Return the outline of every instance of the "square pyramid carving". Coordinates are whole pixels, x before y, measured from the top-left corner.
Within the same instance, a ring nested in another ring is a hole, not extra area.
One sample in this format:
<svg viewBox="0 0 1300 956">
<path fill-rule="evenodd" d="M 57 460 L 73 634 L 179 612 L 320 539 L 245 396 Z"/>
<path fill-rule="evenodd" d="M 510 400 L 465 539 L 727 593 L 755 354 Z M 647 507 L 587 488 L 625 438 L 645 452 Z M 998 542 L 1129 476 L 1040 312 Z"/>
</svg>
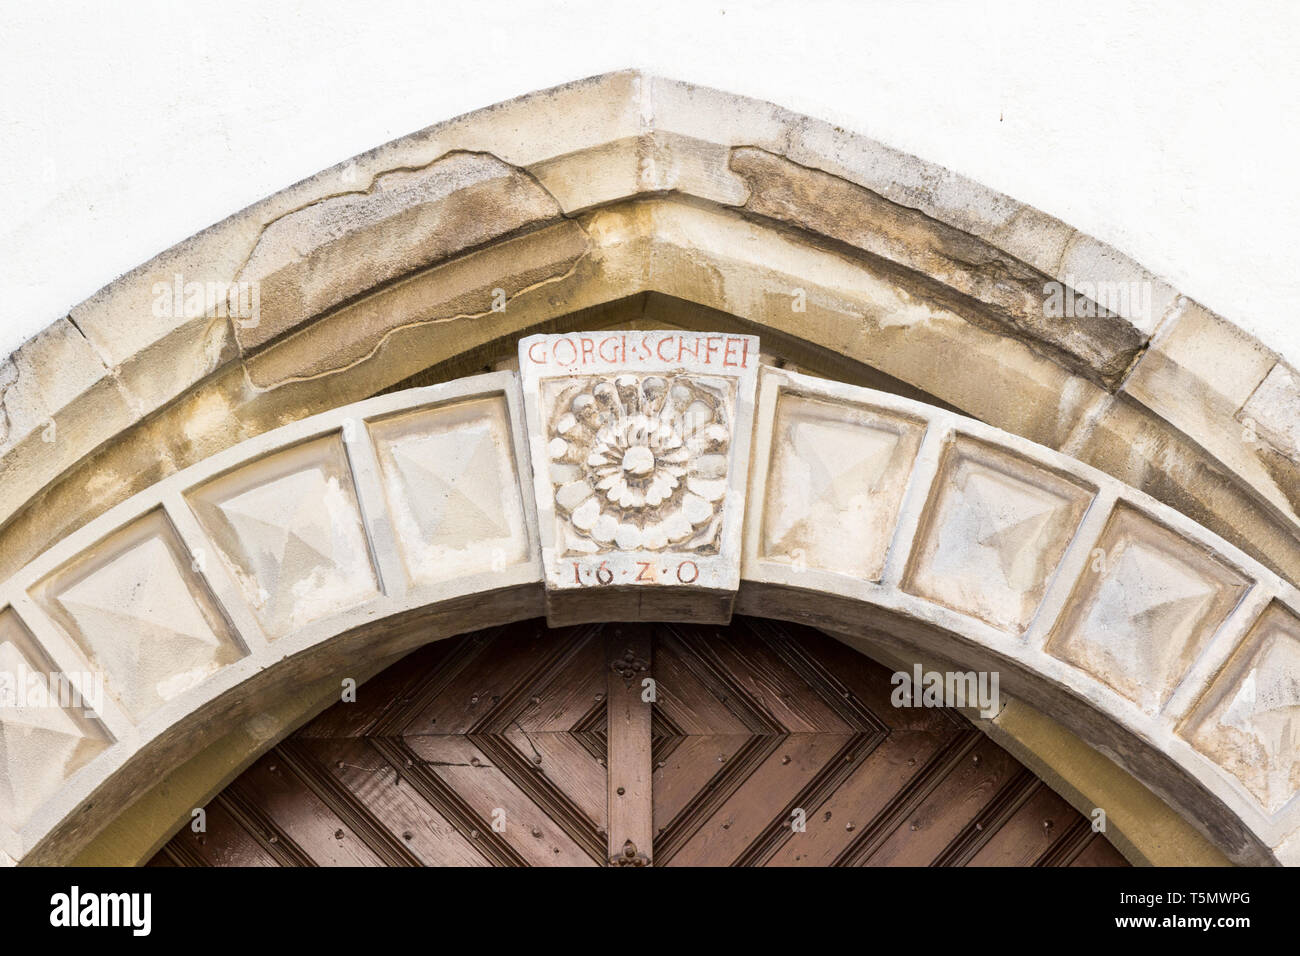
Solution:
<svg viewBox="0 0 1300 956">
<path fill-rule="evenodd" d="M 924 429 L 921 423 L 868 407 L 783 393 L 778 401 L 760 547 L 764 558 L 875 581 L 882 573 L 898 513 Z"/>
<path fill-rule="evenodd" d="M 1029 625 L 1050 580 L 1092 498 L 1093 490 L 972 438 L 959 437 L 946 451 L 934 491 L 903 584 L 905 590 L 979 618 L 1000 629 L 1019 634 Z"/>
<path fill-rule="evenodd" d="M 314 440 L 261 459 L 199 487 L 188 495 L 189 502 L 268 636 L 272 641 L 308 624 L 364 602 L 380 592 L 347 460 L 339 436 Z"/>
<path fill-rule="evenodd" d="M 1277 812 L 1300 792 L 1300 676 L 1300 618 L 1276 602 L 1265 611 L 1188 718 L 1180 732 L 1194 747 L 1235 775 L 1268 813 Z"/>
<path fill-rule="evenodd" d="M 526 561 L 530 554 L 524 507 L 517 478 L 507 406 L 505 398 L 495 396 L 401 414 L 372 423 L 370 428 L 399 550 L 412 584 L 432 584 L 471 573 L 497 570 Z"/>
<path fill-rule="evenodd" d="M 1065 615 L 1057 624 L 1046 646 L 1049 653 L 1088 672 L 1152 714 L 1157 713 L 1248 587 L 1248 580 L 1230 566 L 1129 507 L 1120 504 L 1112 514 L 1098 542 L 1093 558 L 1076 584 Z"/>
<path fill-rule="evenodd" d="M 86 706 L 62 706 L 79 702 L 60 695 L 60 683 L 50 677 L 56 672 L 12 609 L 0 610 L 0 824 L 19 831 L 37 807 L 56 792 L 67 779 L 109 745 L 108 736 L 96 720 L 85 715 Z"/>
<path fill-rule="evenodd" d="M 92 668 L 104 672 L 106 689 L 136 721 L 144 718 L 165 703 L 197 685 L 221 667 L 241 657 L 246 651 L 234 638 L 207 587 L 193 570 L 195 559 L 186 552 L 173 528 L 161 512 L 153 512 L 99 543 L 75 563 L 54 573 L 37 587 L 35 596 L 80 648 Z"/>
</svg>

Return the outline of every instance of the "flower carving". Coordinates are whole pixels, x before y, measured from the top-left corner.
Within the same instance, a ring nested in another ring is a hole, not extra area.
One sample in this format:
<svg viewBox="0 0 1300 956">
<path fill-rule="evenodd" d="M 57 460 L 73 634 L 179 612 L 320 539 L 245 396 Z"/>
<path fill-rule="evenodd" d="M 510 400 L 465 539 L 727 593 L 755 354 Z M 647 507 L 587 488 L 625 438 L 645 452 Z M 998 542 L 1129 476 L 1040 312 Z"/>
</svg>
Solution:
<svg viewBox="0 0 1300 956">
<path fill-rule="evenodd" d="M 682 376 L 629 374 L 569 381 L 553 402 L 549 452 L 557 513 L 565 519 L 565 552 L 592 553 L 614 549 L 655 551 L 670 548 L 715 553 L 721 521 L 730 437 L 726 383 L 717 380 Z"/>
</svg>

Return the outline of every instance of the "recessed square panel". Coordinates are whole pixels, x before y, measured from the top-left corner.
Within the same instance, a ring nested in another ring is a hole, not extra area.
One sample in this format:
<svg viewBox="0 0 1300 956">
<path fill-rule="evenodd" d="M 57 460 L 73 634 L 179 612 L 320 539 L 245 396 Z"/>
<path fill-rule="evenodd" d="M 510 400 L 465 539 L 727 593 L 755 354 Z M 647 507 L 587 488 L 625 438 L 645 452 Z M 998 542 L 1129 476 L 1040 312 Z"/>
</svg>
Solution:
<svg viewBox="0 0 1300 956">
<path fill-rule="evenodd" d="M 922 423 L 865 406 L 782 393 L 776 411 L 760 546 L 761 559 L 845 574 L 868 581 L 880 579 L 903 496 L 924 431 Z"/>
<path fill-rule="evenodd" d="M 1300 619 L 1279 603 L 1269 607 L 1210 686 L 1179 732 L 1196 748 L 1238 778 L 1269 814 L 1278 811 L 1300 791 L 1300 677 Z"/>
<path fill-rule="evenodd" d="M 187 499 L 270 639 L 280 638 L 303 626 L 365 602 L 380 593 L 347 459 L 338 435 L 310 441 L 260 459 L 205 484 L 187 494 Z"/>
<path fill-rule="evenodd" d="M 1160 710 L 1199 654 L 1247 589 L 1249 582 L 1237 571 L 1188 540 L 1123 504 L 1115 509 L 1048 642 L 1047 652 L 1092 674 L 1153 715 Z"/>
<path fill-rule="evenodd" d="M 91 548 L 85 555 L 43 580 L 32 594 L 82 651 L 93 669 L 104 672 L 106 689 L 132 718 L 140 720 L 246 653 L 235 638 L 204 583 L 193 570 L 196 557 L 187 553 L 164 513 L 155 510 Z"/>
<path fill-rule="evenodd" d="M 411 583 L 430 584 L 475 573 L 498 570 L 527 561 L 529 554 L 527 528 L 517 473 L 506 398 L 496 395 L 397 415 L 369 424 L 396 538 Z"/>
<path fill-rule="evenodd" d="M 903 589 L 978 618 L 1001 629 L 1020 635 L 1029 625 L 1049 582 L 1093 496 L 1093 490 L 1010 453 L 966 437 L 959 437 L 946 451 L 903 583 Z"/>
<path fill-rule="evenodd" d="M 66 780 L 109 745 L 109 737 L 97 720 L 86 712 L 94 701 L 70 694 L 70 675 L 57 673 L 13 610 L 0 610 L 0 822 L 16 832 L 25 824 L 34 810 L 57 791 Z M 94 675 L 82 675 L 92 682 L 80 685 L 91 695 Z"/>
</svg>

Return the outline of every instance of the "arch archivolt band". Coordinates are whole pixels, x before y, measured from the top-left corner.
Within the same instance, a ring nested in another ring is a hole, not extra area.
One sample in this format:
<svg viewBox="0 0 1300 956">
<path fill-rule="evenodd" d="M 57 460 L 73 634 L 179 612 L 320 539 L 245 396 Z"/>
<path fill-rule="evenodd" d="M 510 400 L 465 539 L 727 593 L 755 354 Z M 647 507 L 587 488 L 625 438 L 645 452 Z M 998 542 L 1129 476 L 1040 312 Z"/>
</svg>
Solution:
<svg viewBox="0 0 1300 956">
<path fill-rule="evenodd" d="M 334 167 L 250 207 L 158 256 L 95 294 L 0 365 L 0 575 L 8 575 L 73 529 L 149 485 L 242 440 L 334 406 L 369 397 L 433 366 L 440 380 L 479 370 L 520 333 L 577 322 L 643 319 L 660 328 L 687 310 L 693 324 L 740 316 L 743 328 L 798 347 L 810 366 L 828 360 L 837 378 L 899 387 L 1080 459 L 1176 507 L 1294 581 L 1300 579 L 1300 385 L 1277 355 L 1118 252 L 1040 212 L 934 165 L 776 106 L 639 73 L 617 73 L 543 91 L 431 127 Z M 1104 285 L 1144 290 L 1105 309 L 1087 295 Z M 1067 292 L 1069 315 L 1051 308 Z"/>
<path fill-rule="evenodd" d="M 1300 641 L 1300 593 L 1250 557 L 1166 506 L 1077 461 L 962 416 L 886 393 L 764 367 L 754 407 L 752 454 L 732 462 L 725 495 L 743 504 L 743 533 L 738 561 L 737 611 L 808 622 L 854 639 L 884 632 L 895 645 L 965 666 L 999 671 L 1003 691 L 1043 707 L 1200 825 L 1228 854 L 1242 861 L 1289 860 L 1300 813 L 1290 722 Z M 12 859 L 66 859 L 165 768 L 196 752 L 232 719 L 253 715 L 283 687 L 393 655 L 437 636 L 544 613 L 543 558 L 527 439 L 545 425 L 525 419 L 519 375 L 502 372 L 380 396 L 274 430 L 170 477 L 98 518 L 19 572 L 0 589 L 0 628 L 6 652 L 32 670 L 105 675 L 100 712 L 0 711 L 8 728 L 35 727 L 34 736 L 4 752 L 3 848 Z M 566 592 L 566 617 L 609 616 L 602 580 Z M 686 614 L 700 591 L 672 581 L 648 586 L 673 594 Z M 540 510 L 565 521 L 551 499 Z"/>
<path fill-rule="evenodd" d="M 733 610 L 809 621 L 860 645 L 1000 672 L 1006 692 L 1049 713 L 1145 783 L 1236 861 L 1295 860 L 1297 819 L 1295 582 L 1300 580 L 1300 384 L 1279 356 L 1116 251 L 1030 207 L 870 140 L 768 104 L 637 73 L 617 73 L 530 95 L 414 133 L 286 189 L 169 250 L 103 289 L 0 365 L 0 670 L 105 674 L 105 703 L 96 711 L 1 708 L 0 849 L 15 861 L 67 860 L 167 769 L 311 681 L 356 672 L 437 636 L 548 612 L 557 620 L 689 611 L 696 619 L 723 619 Z M 465 378 L 486 368 L 509 368 L 520 335 L 610 328 L 706 330 L 724 338 L 757 334 L 784 370 L 765 368 L 755 398 L 707 368 L 687 382 L 633 368 L 634 390 L 592 380 L 542 399 L 528 368 Z M 665 432 L 654 456 L 578 421 L 607 396 L 624 421 L 673 394 L 699 417 L 697 441 L 683 459 Z M 659 597 L 627 596 L 611 556 L 633 545 L 680 554 Z M 1115 302 L 1103 286 L 1137 291 Z"/>
</svg>

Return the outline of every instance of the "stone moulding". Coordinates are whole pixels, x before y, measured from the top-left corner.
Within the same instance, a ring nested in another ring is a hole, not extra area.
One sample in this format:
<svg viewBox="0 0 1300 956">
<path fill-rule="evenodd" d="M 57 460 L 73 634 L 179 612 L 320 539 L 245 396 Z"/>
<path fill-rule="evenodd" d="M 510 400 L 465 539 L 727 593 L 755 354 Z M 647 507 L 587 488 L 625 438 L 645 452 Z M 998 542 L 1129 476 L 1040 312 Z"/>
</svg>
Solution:
<svg viewBox="0 0 1300 956">
<path fill-rule="evenodd" d="M 261 432 L 378 393 L 439 362 L 516 338 L 581 311 L 653 292 L 702 305 L 883 373 L 979 420 L 1067 453 L 1179 509 L 1295 582 L 1300 580 L 1300 379 L 1271 351 L 1117 251 L 1033 208 L 887 146 L 770 104 L 636 72 L 620 72 L 542 91 L 435 125 L 315 175 L 224 220 L 108 285 L 0 363 L 0 575 L 11 573 L 76 528 L 153 483 Z M 175 296 L 176 285 L 240 289 L 233 313 L 230 296 Z M 1136 285 L 1142 293 L 1108 305 L 1098 289 Z M 1052 312 L 1066 291 L 1071 305 L 1063 317 Z"/>
<path fill-rule="evenodd" d="M 1159 795 L 1238 863 L 1298 862 L 1300 754 L 1292 740 L 1300 650 L 1300 592 L 1261 564 L 1172 509 L 1076 460 L 974 420 L 891 394 L 763 367 L 745 454 L 728 462 L 727 486 L 747 491 L 731 562 L 736 611 L 811 623 L 856 642 L 882 638 L 898 650 L 1000 673 L 1003 692 L 1044 709 Z M 255 715 L 290 684 L 351 673 L 434 638 L 543 613 L 548 593 L 563 592 L 575 617 L 620 619 L 627 607 L 603 602 L 604 582 L 564 590 L 548 580 L 538 519 L 554 502 L 556 485 L 531 473 L 564 406 L 535 417 L 519 375 L 502 372 L 370 399 L 273 430 L 157 483 L 71 535 L 0 585 L 0 660 L 16 657 L 72 675 L 103 674 L 105 694 L 93 716 L 74 708 L 0 707 L 2 737 L 0 851 L 23 863 L 65 862 L 171 766 L 200 751 L 215 734 Z M 611 416 L 666 392 L 626 365 L 603 393 Z M 608 554 L 635 555 L 645 542 L 614 540 Z M 654 587 L 669 598 L 694 592 L 671 581 Z M 612 491 L 620 497 L 651 487 L 649 478 Z"/>
</svg>

